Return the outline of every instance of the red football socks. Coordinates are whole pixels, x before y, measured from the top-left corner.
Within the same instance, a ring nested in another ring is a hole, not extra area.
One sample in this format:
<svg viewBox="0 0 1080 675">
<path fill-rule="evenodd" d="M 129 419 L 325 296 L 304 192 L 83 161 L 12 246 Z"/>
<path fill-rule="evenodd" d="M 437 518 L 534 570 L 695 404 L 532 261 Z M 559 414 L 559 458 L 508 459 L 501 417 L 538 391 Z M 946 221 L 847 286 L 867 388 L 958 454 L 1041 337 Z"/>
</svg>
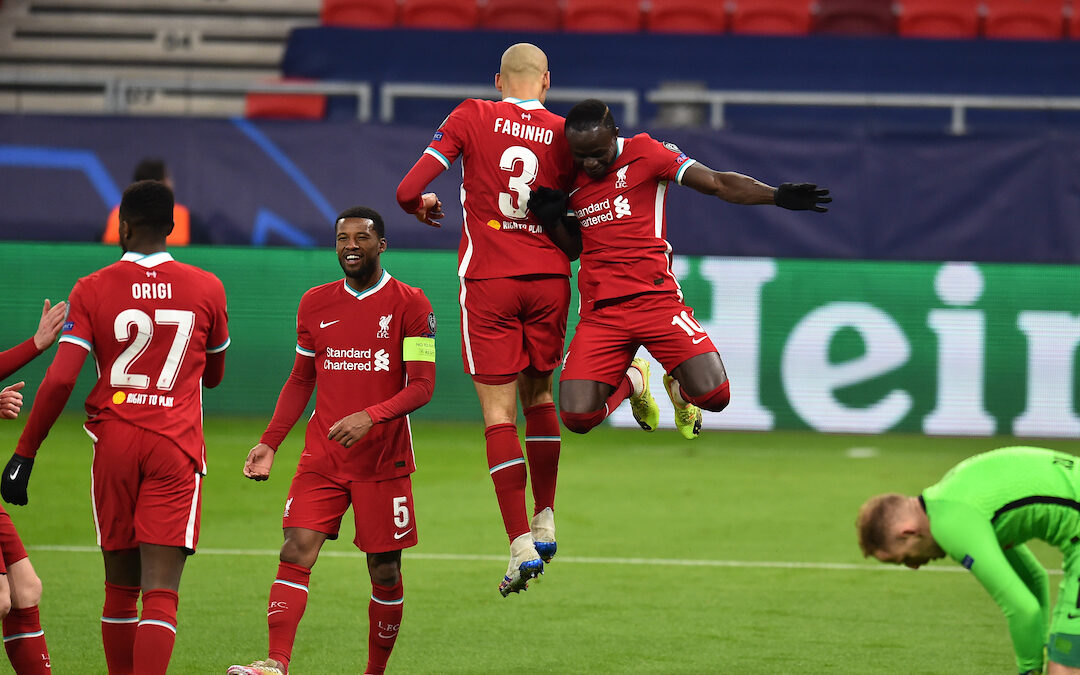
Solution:
<svg viewBox="0 0 1080 675">
<path fill-rule="evenodd" d="M 534 514 L 546 508 L 554 508 L 558 467 L 561 446 L 560 437 L 559 419 L 554 403 L 547 403 L 525 408 L 526 429 L 525 448 L 528 459 L 528 468 L 531 475 L 531 485 L 534 502 Z"/>
<path fill-rule="evenodd" d="M 176 618 L 178 602 L 178 593 L 172 590 L 158 588 L 142 592 L 142 615 L 137 627 L 134 643 L 133 656 L 134 671 L 140 675 L 165 675 L 172 653 L 176 635 Z"/>
<path fill-rule="evenodd" d="M 282 663 L 287 671 L 298 626 L 306 608 L 311 569 L 289 562 L 280 562 L 277 575 L 271 587 L 267 614 L 269 641 L 268 655 L 272 659 Z"/>
<path fill-rule="evenodd" d="M 108 671 L 112 675 L 134 675 L 133 653 L 138 619 L 137 603 L 141 591 L 140 587 L 122 586 L 105 582 L 105 600 L 102 613 L 101 626 L 102 639 Z"/>
<path fill-rule="evenodd" d="M 368 650 L 368 660 L 365 673 L 376 675 L 381 675 L 384 671 L 398 635 L 403 613 L 403 580 L 399 577 L 398 583 L 391 588 L 372 584 L 372 594 L 368 609 L 369 621 Z"/>
<path fill-rule="evenodd" d="M 525 492 L 527 477 L 525 462 L 515 424 L 494 424 L 485 430 L 488 465 L 506 532 L 510 541 L 530 531 L 525 504 Z"/>
<path fill-rule="evenodd" d="M 16 675 L 51 675 L 51 664 L 43 630 L 40 625 L 39 610 L 37 606 L 25 608 L 12 608 L 3 621 L 4 646 Z"/>
</svg>

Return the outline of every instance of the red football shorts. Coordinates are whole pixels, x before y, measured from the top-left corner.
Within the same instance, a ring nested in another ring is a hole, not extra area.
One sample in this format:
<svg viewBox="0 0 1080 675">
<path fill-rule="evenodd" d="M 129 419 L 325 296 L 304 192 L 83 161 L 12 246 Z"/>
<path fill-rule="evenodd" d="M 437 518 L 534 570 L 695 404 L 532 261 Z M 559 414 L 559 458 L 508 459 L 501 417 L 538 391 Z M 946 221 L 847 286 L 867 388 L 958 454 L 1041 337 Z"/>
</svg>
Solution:
<svg viewBox="0 0 1080 675">
<path fill-rule="evenodd" d="M 8 513 L 0 506 L 0 551 L 2 555 L 0 559 L 0 574 L 6 574 L 8 567 L 13 564 L 27 557 L 27 553 L 22 542 Z"/>
<path fill-rule="evenodd" d="M 533 275 L 529 276 L 491 279 L 460 279 L 459 301 L 462 309 L 462 356 L 465 372 L 472 375 L 514 375 L 529 368 L 542 373 L 550 373 L 561 363 L 570 297 L 569 279 L 564 276 Z"/>
<path fill-rule="evenodd" d="M 640 347 L 644 346 L 662 365 L 668 373 L 693 356 L 717 351 L 711 340 L 693 317 L 693 310 L 672 293 L 638 295 L 623 302 L 597 308 L 582 316 L 567 352 L 560 380 L 588 380 L 617 385 Z"/>
<path fill-rule="evenodd" d="M 298 471 L 292 481 L 283 513 L 283 528 L 298 527 L 325 533 L 331 539 L 337 538 L 342 518 L 348 507 L 352 504 L 356 535 L 353 543 L 361 550 L 368 553 L 388 552 L 416 546 L 418 540 L 414 516 L 411 479 L 408 475 L 388 480 L 371 482 L 337 480 L 309 471 Z"/>
<path fill-rule="evenodd" d="M 98 545 L 105 550 L 129 549 L 144 544 L 182 547 L 193 554 L 198 540 L 201 512 L 202 477 L 188 454 L 170 439 L 119 421 L 107 421 L 93 425 L 94 453 L 92 467 L 92 494 Z"/>
</svg>

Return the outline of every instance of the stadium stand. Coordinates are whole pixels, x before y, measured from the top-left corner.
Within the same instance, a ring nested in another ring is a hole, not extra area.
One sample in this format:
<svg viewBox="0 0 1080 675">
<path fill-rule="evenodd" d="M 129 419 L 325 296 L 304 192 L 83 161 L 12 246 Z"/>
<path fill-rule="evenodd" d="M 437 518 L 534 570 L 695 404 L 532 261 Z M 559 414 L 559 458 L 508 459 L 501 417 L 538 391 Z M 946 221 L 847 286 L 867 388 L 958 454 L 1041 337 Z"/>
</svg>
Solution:
<svg viewBox="0 0 1080 675">
<path fill-rule="evenodd" d="M 558 30 L 560 26 L 560 7 L 555 3 L 539 3 L 532 0 L 489 0 L 481 7 L 480 20 L 480 27 L 490 29 L 546 31 Z"/>
<path fill-rule="evenodd" d="M 774 35 L 804 35 L 809 32 L 811 24 L 811 8 L 809 0 L 735 0 L 733 7 L 730 24 L 732 32 L 743 34 Z"/>
<path fill-rule="evenodd" d="M 1069 26 L 1069 37 L 1073 39 L 1080 39 L 1080 2 L 1074 2 L 1068 22 Z"/>
<path fill-rule="evenodd" d="M 320 15 L 320 24 L 330 26 L 373 28 L 387 28 L 395 26 L 398 22 L 398 0 L 323 0 Z"/>
<path fill-rule="evenodd" d="M 814 25 L 814 32 L 827 34 L 869 36 L 895 34 L 895 19 L 892 0 L 819 0 L 817 13 Z"/>
<path fill-rule="evenodd" d="M 712 0 L 651 0 L 650 7 L 646 17 L 646 29 L 652 32 L 697 33 L 723 33 L 727 26 L 726 10 L 723 4 Z"/>
<path fill-rule="evenodd" d="M 983 33 L 988 38 L 1011 39 L 1061 39 L 1064 34 L 1064 0 L 984 0 L 985 20 Z"/>
<path fill-rule="evenodd" d="M 901 37 L 953 39 L 975 38 L 979 32 L 979 0 L 952 0 L 945 2 L 938 0 L 901 0 L 898 4 L 897 32 Z"/>
<path fill-rule="evenodd" d="M 469 29 L 476 28 L 479 24 L 479 9 L 475 0 L 403 0 L 401 7 L 401 25 L 405 27 L 433 29 Z"/>
<path fill-rule="evenodd" d="M 253 82 L 277 76 L 286 38 L 293 28 L 317 25 L 320 0 L 18 0 L 6 0 L 0 12 L 0 101 L 22 112 L 84 112 L 116 109 L 116 78 L 124 78 L 149 85 L 125 88 L 123 105 L 127 111 L 154 114 L 240 115 L 245 109 L 244 92 L 239 90 L 186 93 L 174 86 L 167 95 L 154 81 Z"/>
<path fill-rule="evenodd" d="M 642 29 L 642 14 L 640 5 L 635 2 L 627 2 L 623 0 L 566 0 L 563 19 L 563 28 L 568 31 L 583 32 L 636 32 Z"/>
</svg>

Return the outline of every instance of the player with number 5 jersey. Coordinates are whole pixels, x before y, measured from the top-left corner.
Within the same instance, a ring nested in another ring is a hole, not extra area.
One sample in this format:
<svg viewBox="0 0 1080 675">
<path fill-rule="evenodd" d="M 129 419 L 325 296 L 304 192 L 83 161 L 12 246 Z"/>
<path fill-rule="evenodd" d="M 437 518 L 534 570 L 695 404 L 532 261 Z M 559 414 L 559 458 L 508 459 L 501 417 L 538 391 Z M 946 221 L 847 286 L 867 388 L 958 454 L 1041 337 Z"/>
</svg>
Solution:
<svg viewBox="0 0 1080 675">
<path fill-rule="evenodd" d="M 224 351 L 229 345 L 225 289 L 212 273 L 174 260 L 166 249 L 166 237 L 173 225 L 173 194 L 165 184 L 147 179 L 125 189 L 120 208 L 121 260 L 79 280 L 68 298 L 69 310 L 55 358 L 47 372 L 13 456 L 2 478 L 4 499 L 23 505 L 27 502 L 26 488 L 36 453 L 66 403 L 87 355 L 93 354 L 99 376 L 85 403 L 88 418 L 85 428 L 93 441 L 92 496 L 97 533 L 105 564 L 105 601 L 101 618 L 101 632 L 109 674 L 165 674 L 176 635 L 177 590 L 186 557 L 194 552 L 199 536 L 202 479 L 206 469 L 200 388 L 219 385 L 224 373 Z M 141 619 L 136 608 L 142 594 Z"/>
<path fill-rule="evenodd" d="M 456 160 L 461 159 L 464 220 L 459 256 L 462 355 L 465 371 L 472 376 L 483 413 L 487 461 L 511 550 L 510 563 L 499 588 L 503 596 L 525 589 L 528 580 L 537 576 L 555 553 L 554 502 L 560 445 L 559 425 L 552 394 L 552 373 L 562 360 L 569 300 L 569 257 L 550 241 L 528 206 L 534 185 L 567 186 L 574 168 L 563 130 L 563 119 L 543 107 L 550 80 L 546 55 L 532 44 L 518 43 L 505 50 L 494 83 L 503 98 L 499 101 L 467 99 L 452 111 L 396 191 L 399 204 L 422 222 L 437 227 L 444 211 L 436 194 L 421 191 Z M 530 522 L 525 506 L 526 464 L 516 426 L 519 396 L 526 421 L 525 448 L 532 477 L 533 515 Z"/>
<path fill-rule="evenodd" d="M 243 475 L 258 482 L 269 478 L 277 448 L 304 411 L 313 390 L 317 390 L 315 410 L 307 425 L 304 448 L 285 502 L 282 523 L 284 539 L 277 573 L 271 585 L 267 608 L 269 640 L 268 658 L 228 668 L 228 675 L 280 675 L 288 671 L 297 629 L 306 609 L 311 571 L 327 538 L 336 540 L 344 513 L 352 506 L 355 528 L 354 544 L 365 553 L 372 590 L 369 606 L 368 657 L 363 673 L 383 674 L 399 633 L 404 603 L 400 553 L 418 542 L 410 475 L 415 469 L 408 414 L 430 401 L 434 389 L 436 320 L 424 292 L 392 278 L 381 266 L 380 256 L 387 246 L 382 216 L 368 207 L 353 207 L 342 212 L 335 223 L 337 258 L 346 278 L 312 288 L 302 296 L 297 313 L 297 343 L 293 369 L 280 394 L 269 428 L 248 455 Z"/>
</svg>

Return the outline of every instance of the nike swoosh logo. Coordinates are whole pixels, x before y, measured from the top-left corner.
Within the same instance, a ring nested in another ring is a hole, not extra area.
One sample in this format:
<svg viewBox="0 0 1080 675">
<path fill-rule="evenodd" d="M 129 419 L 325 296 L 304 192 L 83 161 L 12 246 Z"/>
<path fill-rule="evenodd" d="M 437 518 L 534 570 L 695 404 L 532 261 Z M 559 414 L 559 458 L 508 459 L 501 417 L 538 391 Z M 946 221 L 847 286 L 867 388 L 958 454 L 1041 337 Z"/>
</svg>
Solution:
<svg viewBox="0 0 1080 675">
<path fill-rule="evenodd" d="M 320 328 L 325 328 L 334 324 L 338 323 L 340 320 L 333 320 L 335 321 L 325 322 L 320 322 Z"/>
<path fill-rule="evenodd" d="M 699 338 L 697 338 L 692 340 L 692 343 L 696 345 L 700 343 L 705 340 L 708 336 L 703 336 Z"/>
<path fill-rule="evenodd" d="M 394 533 L 394 536 L 395 540 L 400 540 L 411 532 L 413 528 L 410 528 L 410 529 L 403 532 L 398 533 Z"/>
<path fill-rule="evenodd" d="M 11 480 L 15 480 L 21 469 L 21 465 L 16 467 L 8 477 Z"/>
</svg>

